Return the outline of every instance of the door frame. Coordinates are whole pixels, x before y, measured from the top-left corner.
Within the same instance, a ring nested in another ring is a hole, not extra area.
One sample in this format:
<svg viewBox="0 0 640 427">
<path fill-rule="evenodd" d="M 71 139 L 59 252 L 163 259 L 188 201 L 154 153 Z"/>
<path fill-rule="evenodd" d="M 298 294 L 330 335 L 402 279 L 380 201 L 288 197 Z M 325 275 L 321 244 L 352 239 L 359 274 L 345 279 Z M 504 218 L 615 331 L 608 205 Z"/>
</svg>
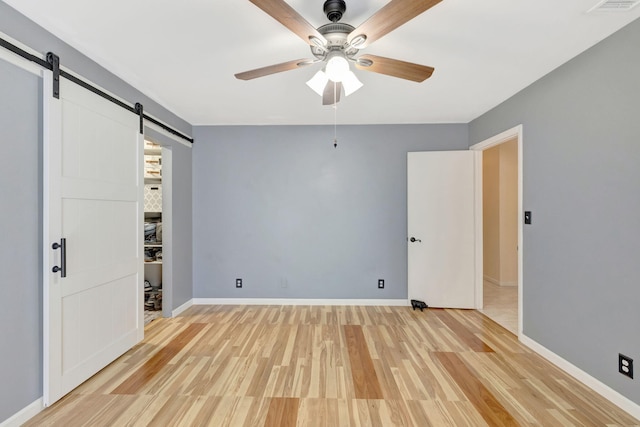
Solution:
<svg viewBox="0 0 640 427">
<path fill-rule="evenodd" d="M 517 161 L 518 167 L 518 196 L 517 200 L 518 208 L 518 254 L 517 258 L 518 268 L 518 336 L 522 336 L 523 326 L 523 290 L 524 286 L 523 279 L 523 223 L 522 219 L 524 214 L 523 209 L 523 125 L 521 124 L 514 127 L 471 146 L 470 150 L 481 152 L 515 138 L 517 140 L 518 152 L 518 157 Z M 482 179 L 482 157 L 478 156 L 476 166 L 476 207 L 479 208 L 476 217 L 476 253 L 479 258 L 479 268 L 476 272 L 476 304 L 477 308 L 483 308 L 483 265 L 482 261 L 483 253 L 483 226 L 482 203 L 483 190 Z"/>
</svg>

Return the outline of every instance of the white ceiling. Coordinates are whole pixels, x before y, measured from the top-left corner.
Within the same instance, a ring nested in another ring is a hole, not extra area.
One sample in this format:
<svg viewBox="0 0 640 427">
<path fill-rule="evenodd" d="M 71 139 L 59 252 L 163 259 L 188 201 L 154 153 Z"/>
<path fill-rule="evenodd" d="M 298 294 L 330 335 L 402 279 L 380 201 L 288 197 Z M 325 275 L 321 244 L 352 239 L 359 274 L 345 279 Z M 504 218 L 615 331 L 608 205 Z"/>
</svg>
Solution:
<svg viewBox="0 0 640 427">
<path fill-rule="evenodd" d="M 115 0 L 96 2 L 81 0 L 3 0 L 10 5 L 192 124 L 333 124 L 334 114 L 331 106 L 322 106 L 320 97 L 304 84 L 321 64 L 248 81 L 235 80 L 234 73 L 292 60 L 311 57 L 308 45 L 247 0 Z M 364 124 L 387 123 L 466 123 L 492 108 L 557 67 L 640 16 L 640 6 L 625 12 L 587 12 L 598 0 L 444 0 L 436 6 L 372 44 L 361 52 L 432 66 L 436 69 L 431 79 L 418 83 L 363 71 L 355 70 L 364 87 L 338 104 L 338 123 Z M 347 10 L 342 20 L 356 27 L 385 4 L 386 0 L 347 0 Z M 324 0 L 287 0 L 291 6 L 316 27 L 328 22 L 322 11 Z"/>
</svg>

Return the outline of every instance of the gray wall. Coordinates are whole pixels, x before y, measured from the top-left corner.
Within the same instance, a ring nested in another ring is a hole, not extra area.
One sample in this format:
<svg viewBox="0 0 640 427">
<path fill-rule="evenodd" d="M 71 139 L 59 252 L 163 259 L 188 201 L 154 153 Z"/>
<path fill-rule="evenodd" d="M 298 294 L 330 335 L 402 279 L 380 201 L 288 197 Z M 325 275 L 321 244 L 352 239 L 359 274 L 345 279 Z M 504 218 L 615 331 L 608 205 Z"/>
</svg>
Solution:
<svg viewBox="0 0 640 427">
<path fill-rule="evenodd" d="M 0 249 L 0 366 L 0 423 L 42 396 L 42 314 L 41 205 L 42 189 L 40 137 L 41 133 L 40 78 L 0 60 L 0 143 L 2 150 L 0 157 L 0 236 L 4 237 Z M 140 102 L 144 104 L 145 110 L 186 133 L 191 133 L 191 126 L 73 49 L 45 31 L 0 1 L 0 31 L 41 52 L 52 51 L 60 55 L 62 63 L 81 76 L 100 85 L 131 103 Z M 190 148 L 181 146 L 176 149 L 177 184 L 180 194 L 174 216 L 181 222 L 176 231 L 177 254 L 185 253 L 176 266 L 174 282 L 179 285 L 173 300 L 179 303 L 190 298 L 191 288 L 191 189 Z"/>
<path fill-rule="evenodd" d="M 470 124 L 470 144 L 475 143 L 518 124 L 523 124 L 524 186 L 524 209 L 533 211 L 533 225 L 524 225 L 524 333 L 539 343 L 640 405 L 640 383 L 617 374 L 617 357 L 620 352 L 640 361 L 640 341 L 637 336 L 640 323 L 640 116 L 640 49 L 640 19 L 620 31 L 553 72 Z"/>
<path fill-rule="evenodd" d="M 192 149 L 180 144 L 174 144 L 172 149 L 173 175 L 172 183 L 173 187 L 173 246 L 173 283 L 172 308 L 175 309 L 193 298 L 193 262 L 192 251 L 193 247 L 192 232 L 193 205 L 192 200 Z"/>
<path fill-rule="evenodd" d="M 333 126 L 194 127 L 197 142 L 193 149 L 194 235 L 194 298 L 307 298 L 398 299 L 407 297 L 406 200 L 406 152 L 414 151 L 467 149 L 468 140 L 467 125 L 381 125 L 377 126 L 338 126 L 338 148 L 333 147 Z M 377 279 L 386 279 L 385 290 L 377 290 Z M 243 289 L 235 289 L 235 278 L 243 278 Z"/>
<path fill-rule="evenodd" d="M 0 59 L 0 146 L 2 150 L 0 157 L 0 234 L 2 241 L 0 250 L 0 422 L 42 396 L 42 302 L 41 279 L 41 180 L 40 105 L 40 78 L 16 67 Z"/>
</svg>

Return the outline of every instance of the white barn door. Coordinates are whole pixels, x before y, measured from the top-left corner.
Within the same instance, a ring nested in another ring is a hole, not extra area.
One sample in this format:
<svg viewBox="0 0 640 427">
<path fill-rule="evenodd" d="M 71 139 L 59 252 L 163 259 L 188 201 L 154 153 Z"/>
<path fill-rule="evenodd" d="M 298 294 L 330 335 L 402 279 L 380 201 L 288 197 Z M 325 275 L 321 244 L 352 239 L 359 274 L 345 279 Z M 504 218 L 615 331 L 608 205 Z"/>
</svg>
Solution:
<svg viewBox="0 0 640 427">
<path fill-rule="evenodd" d="M 475 287 L 479 260 L 476 254 L 476 237 L 475 164 L 477 153 L 470 151 L 449 151 L 445 152 L 408 152 L 407 172 L 408 177 L 408 297 L 426 302 L 429 306 L 444 308 L 475 308 Z"/>
<path fill-rule="evenodd" d="M 44 281 L 44 404 L 50 405 L 76 387 L 129 349 L 143 338 L 143 315 L 142 200 L 143 176 L 141 172 L 143 149 L 138 116 L 65 79 L 60 78 L 60 99 L 52 98 L 51 73 L 45 73 L 44 97 Z"/>
</svg>

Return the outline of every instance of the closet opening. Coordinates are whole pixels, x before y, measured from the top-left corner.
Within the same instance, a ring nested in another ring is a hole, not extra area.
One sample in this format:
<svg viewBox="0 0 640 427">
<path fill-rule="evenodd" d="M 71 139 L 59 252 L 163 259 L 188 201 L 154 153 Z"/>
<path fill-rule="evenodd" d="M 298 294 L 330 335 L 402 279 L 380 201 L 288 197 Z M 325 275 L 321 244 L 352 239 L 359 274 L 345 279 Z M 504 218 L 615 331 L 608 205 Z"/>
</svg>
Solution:
<svg viewBox="0 0 640 427">
<path fill-rule="evenodd" d="M 170 284 L 167 266 L 166 249 L 167 243 L 166 223 L 170 216 L 170 206 L 166 192 L 167 158 L 170 158 L 170 150 L 149 138 L 145 138 L 144 145 L 144 240 L 144 318 L 145 324 L 163 316 L 163 312 L 167 305 L 166 290 Z"/>
</svg>

